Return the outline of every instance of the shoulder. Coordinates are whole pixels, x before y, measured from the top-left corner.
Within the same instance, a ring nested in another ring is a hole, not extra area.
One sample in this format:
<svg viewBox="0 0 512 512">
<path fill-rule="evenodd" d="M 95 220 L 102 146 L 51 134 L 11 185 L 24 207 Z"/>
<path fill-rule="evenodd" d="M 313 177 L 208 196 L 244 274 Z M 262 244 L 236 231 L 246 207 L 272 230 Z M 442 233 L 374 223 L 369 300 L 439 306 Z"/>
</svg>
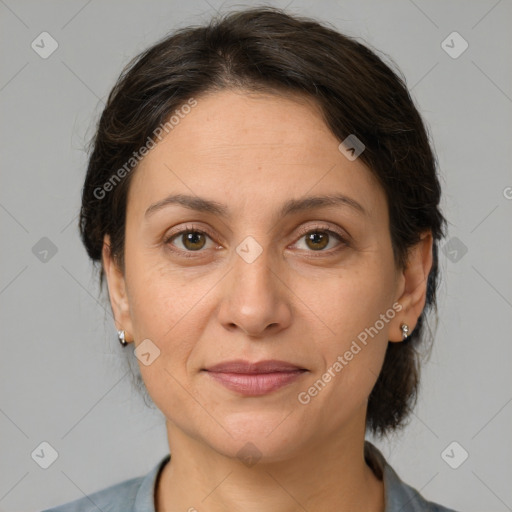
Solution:
<svg viewBox="0 0 512 512">
<path fill-rule="evenodd" d="M 70 502 L 42 511 L 43 512 L 98 512 L 99 509 L 103 512 L 154 512 L 154 493 L 156 481 L 162 469 L 169 459 L 169 455 L 167 455 L 145 475 L 123 481 Z"/>
<path fill-rule="evenodd" d="M 406 512 L 458 512 L 456 511 L 434 502 L 426 500 L 417 490 L 400 480 L 400 482 L 394 485 L 392 497 L 393 508 L 390 509 L 390 512 L 400 511 Z"/>
<path fill-rule="evenodd" d="M 437 503 L 426 500 L 417 490 L 402 481 L 398 475 L 387 461 L 379 450 L 367 440 L 365 443 L 365 458 L 367 462 L 376 474 L 384 480 L 385 498 L 385 512 L 458 512 Z"/>
<path fill-rule="evenodd" d="M 42 512 L 97 512 L 98 510 L 114 512 L 115 511 L 131 511 L 136 496 L 144 477 L 139 477 L 124 481 L 75 500 L 44 511 Z"/>
</svg>

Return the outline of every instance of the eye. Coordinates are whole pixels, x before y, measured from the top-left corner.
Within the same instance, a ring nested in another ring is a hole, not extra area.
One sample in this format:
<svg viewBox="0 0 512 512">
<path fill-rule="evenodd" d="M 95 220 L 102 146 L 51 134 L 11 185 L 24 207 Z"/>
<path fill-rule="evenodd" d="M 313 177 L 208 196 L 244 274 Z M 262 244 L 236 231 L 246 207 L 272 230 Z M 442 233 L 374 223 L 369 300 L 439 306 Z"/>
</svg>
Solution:
<svg viewBox="0 0 512 512">
<path fill-rule="evenodd" d="M 336 251 L 336 247 L 348 245 L 345 239 L 340 233 L 323 226 L 319 226 L 306 228 L 301 229 L 301 237 L 299 240 L 304 239 L 303 247 L 298 248 L 315 252 L 331 252 L 324 249 L 328 248 L 332 248 L 332 242 L 336 240 L 340 243 L 334 246 Z"/>
<path fill-rule="evenodd" d="M 179 251 L 184 252 L 199 252 L 207 246 L 207 241 L 210 240 L 213 244 L 213 241 L 210 235 L 204 231 L 191 227 L 187 227 L 179 232 L 174 233 L 170 236 L 166 238 L 165 243 L 170 245 Z"/>
<path fill-rule="evenodd" d="M 348 245 L 346 240 L 343 235 L 326 226 L 314 226 L 300 229 L 300 239 L 294 244 L 301 250 L 312 252 L 332 253 Z M 174 251 L 186 257 L 194 257 L 193 253 L 199 253 L 208 248 L 217 247 L 213 240 L 213 235 L 203 230 L 188 225 L 187 227 L 168 236 L 164 242 Z M 298 241 L 305 239 L 302 248 Z M 338 244 L 333 244 L 337 240 Z M 333 245 L 335 249 L 331 250 Z"/>
</svg>

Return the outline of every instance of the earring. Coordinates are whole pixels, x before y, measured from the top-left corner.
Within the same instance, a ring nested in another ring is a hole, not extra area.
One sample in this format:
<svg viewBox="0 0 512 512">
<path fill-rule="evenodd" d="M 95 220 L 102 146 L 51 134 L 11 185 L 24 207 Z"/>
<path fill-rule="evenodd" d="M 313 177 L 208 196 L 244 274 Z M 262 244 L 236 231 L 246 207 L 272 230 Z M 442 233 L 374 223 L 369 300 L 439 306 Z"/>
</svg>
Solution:
<svg viewBox="0 0 512 512">
<path fill-rule="evenodd" d="M 404 341 L 408 338 L 409 334 L 409 328 L 407 324 L 403 323 L 402 323 L 400 327 L 402 331 L 402 341 Z"/>
<path fill-rule="evenodd" d="M 122 346 L 126 346 L 128 343 L 125 338 L 125 332 L 124 330 L 120 330 L 118 331 L 117 332 L 119 341 Z"/>
</svg>

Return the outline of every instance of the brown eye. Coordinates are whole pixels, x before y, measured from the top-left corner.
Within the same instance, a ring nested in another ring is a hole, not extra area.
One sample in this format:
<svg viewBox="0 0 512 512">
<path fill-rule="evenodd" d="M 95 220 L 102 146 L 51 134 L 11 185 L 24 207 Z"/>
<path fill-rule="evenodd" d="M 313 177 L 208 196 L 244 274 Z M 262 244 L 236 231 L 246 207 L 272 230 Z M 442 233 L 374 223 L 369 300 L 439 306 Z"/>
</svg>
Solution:
<svg viewBox="0 0 512 512">
<path fill-rule="evenodd" d="M 202 231 L 194 229 L 185 229 L 174 234 L 166 239 L 165 243 L 170 245 L 172 248 L 182 252 L 182 253 L 201 252 L 205 252 L 201 250 L 206 247 L 208 242 L 211 238 L 208 234 Z"/>
<path fill-rule="evenodd" d="M 314 250 L 319 250 L 323 249 L 328 245 L 329 241 L 329 235 L 324 232 L 317 231 L 309 233 L 305 237 L 307 246 Z"/>
<path fill-rule="evenodd" d="M 206 243 L 206 239 L 204 234 L 199 232 L 188 232 L 181 235 L 181 240 L 185 248 L 192 251 L 202 249 Z"/>
<path fill-rule="evenodd" d="M 301 236 L 295 244 L 299 249 L 309 252 L 315 252 L 329 254 L 342 249 L 348 245 L 345 238 L 340 234 L 326 227 L 319 227 L 315 228 L 302 228 L 300 232 Z"/>
<path fill-rule="evenodd" d="M 184 246 L 188 249 L 192 251 L 196 251 L 203 248 L 206 242 L 205 237 L 203 233 L 199 233 L 196 231 L 188 233 L 180 236 Z"/>
</svg>

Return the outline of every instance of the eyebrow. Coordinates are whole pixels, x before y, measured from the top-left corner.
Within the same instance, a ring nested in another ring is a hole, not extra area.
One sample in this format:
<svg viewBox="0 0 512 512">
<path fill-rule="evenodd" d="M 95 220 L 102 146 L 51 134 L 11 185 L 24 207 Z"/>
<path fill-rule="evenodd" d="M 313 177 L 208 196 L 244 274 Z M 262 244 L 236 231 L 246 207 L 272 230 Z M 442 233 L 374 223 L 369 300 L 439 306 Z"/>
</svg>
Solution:
<svg viewBox="0 0 512 512">
<path fill-rule="evenodd" d="M 349 197 L 342 194 L 332 194 L 330 195 L 321 195 L 313 196 L 297 199 L 291 199 L 285 202 L 278 213 L 276 214 L 276 218 L 284 217 L 291 214 L 318 208 L 333 206 L 345 206 L 349 207 L 359 214 L 368 216 L 368 214 L 361 204 Z M 145 212 L 145 217 L 147 218 L 160 210 L 172 205 L 179 205 L 192 210 L 209 213 L 226 218 L 231 218 L 227 205 L 211 200 L 195 196 L 180 194 L 173 194 L 151 205 Z"/>
</svg>

